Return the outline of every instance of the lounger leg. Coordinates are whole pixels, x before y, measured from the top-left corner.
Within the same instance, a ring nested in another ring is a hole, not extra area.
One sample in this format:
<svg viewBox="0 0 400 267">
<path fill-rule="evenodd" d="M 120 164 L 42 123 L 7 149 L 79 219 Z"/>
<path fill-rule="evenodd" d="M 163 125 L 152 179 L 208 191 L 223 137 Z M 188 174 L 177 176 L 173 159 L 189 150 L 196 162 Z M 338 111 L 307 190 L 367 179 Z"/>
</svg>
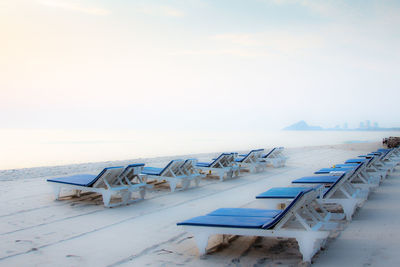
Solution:
<svg viewBox="0 0 400 267">
<path fill-rule="evenodd" d="M 176 182 L 174 181 L 169 181 L 169 184 L 171 192 L 174 192 L 176 188 Z"/>
<path fill-rule="evenodd" d="M 105 207 L 110 207 L 111 193 L 109 192 L 103 192 L 102 194 L 103 202 Z"/>
<path fill-rule="evenodd" d="M 316 248 L 315 247 L 318 242 L 317 243 L 317 239 L 314 238 L 309 236 L 304 236 L 300 237 L 297 237 L 296 239 L 298 243 L 299 247 L 299 249 L 303 257 L 303 261 L 306 262 L 311 262 L 311 259 L 314 254 L 316 250 Z"/>
<path fill-rule="evenodd" d="M 188 179 L 183 179 L 182 182 L 182 186 L 183 190 L 189 189 L 187 188 L 190 186 L 190 182 L 192 182 Z"/>
<path fill-rule="evenodd" d="M 139 192 L 140 194 L 141 199 L 144 199 L 145 198 L 146 190 L 145 188 L 141 188 Z"/>
<path fill-rule="evenodd" d="M 223 181 L 224 173 L 223 171 L 220 171 L 218 177 L 219 175 L 219 180 L 222 182 Z M 227 179 L 229 176 L 229 174 L 227 174 Z"/>
<path fill-rule="evenodd" d="M 250 166 L 249 169 L 251 173 L 257 172 L 256 171 L 256 167 L 254 166 Z"/>
<path fill-rule="evenodd" d="M 205 255 L 206 253 L 206 248 L 208 244 L 209 235 L 205 233 L 196 233 L 195 235 L 194 233 L 194 238 L 199 251 L 200 256 L 201 255 Z"/>
<path fill-rule="evenodd" d="M 195 185 L 197 188 L 199 186 L 200 182 L 200 177 L 198 177 L 194 179 Z"/>
<path fill-rule="evenodd" d="M 280 167 L 279 164 L 279 163 L 275 158 L 273 161 L 273 167 L 276 168 Z"/>
<path fill-rule="evenodd" d="M 57 185 L 53 185 L 53 191 L 55 196 L 55 200 L 59 200 L 60 193 L 61 191 L 61 187 Z"/>
<path fill-rule="evenodd" d="M 234 173 L 233 169 L 230 169 L 227 173 L 227 179 L 232 179 L 234 175 Z"/>
<path fill-rule="evenodd" d="M 128 204 L 128 203 L 132 196 L 131 195 L 132 193 L 131 192 L 126 190 L 126 191 L 121 192 L 121 196 L 122 200 L 121 204 Z"/>
<path fill-rule="evenodd" d="M 346 216 L 347 221 L 351 221 L 352 219 L 352 215 L 353 215 L 355 210 L 357 206 L 357 201 L 347 200 L 349 201 L 344 201 L 342 204 L 343 209 Z"/>
</svg>

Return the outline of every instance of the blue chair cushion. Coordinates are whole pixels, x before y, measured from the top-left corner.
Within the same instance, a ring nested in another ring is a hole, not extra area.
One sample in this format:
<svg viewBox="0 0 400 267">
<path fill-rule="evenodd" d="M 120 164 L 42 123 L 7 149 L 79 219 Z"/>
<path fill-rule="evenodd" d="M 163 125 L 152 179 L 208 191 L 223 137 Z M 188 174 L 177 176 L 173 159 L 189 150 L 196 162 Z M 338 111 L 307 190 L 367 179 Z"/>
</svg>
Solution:
<svg viewBox="0 0 400 267">
<path fill-rule="evenodd" d="M 366 161 L 367 161 L 367 159 L 363 159 L 359 158 L 360 159 L 349 159 L 344 162 L 347 163 L 362 163 Z"/>
<path fill-rule="evenodd" d="M 136 164 L 131 164 L 126 167 L 126 168 L 133 167 L 138 167 L 145 166 L 145 164 L 143 163 L 134 163 Z"/>
<path fill-rule="evenodd" d="M 185 221 L 177 223 L 177 225 L 194 225 L 198 226 L 219 227 L 245 228 L 261 228 L 265 224 L 274 221 L 274 219 L 270 217 L 255 217 L 233 216 L 213 216 L 207 215 L 203 216 L 195 217 Z"/>
<path fill-rule="evenodd" d="M 277 188 L 272 188 L 267 191 L 260 194 L 255 197 L 258 199 L 268 199 L 266 198 L 273 199 L 291 199 L 296 197 L 299 193 L 310 189 L 310 187 L 275 187 Z"/>
<path fill-rule="evenodd" d="M 164 168 L 148 167 L 144 167 L 142 171 L 142 174 L 153 175 L 161 175 L 161 174 L 164 169 Z"/>
<path fill-rule="evenodd" d="M 335 167 L 338 168 L 349 168 L 347 167 L 353 168 L 357 167 L 359 164 L 357 163 L 349 163 L 345 164 L 335 164 Z"/>
<path fill-rule="evenodd" d="M 66 184 L 75 185 L 79 186 L 90 187 L 109 169 L 122 168 L 122 166 L 118 166 L 116 167 L 108 167 L 103 169 L 98 175 L 88 174 L 80 174 L 71 176 L 54 178 L 50 179 L 47 179 L 48 182 L 53 182 Z"/>
<path fill-rule="evenodd" d="M 280 214 L 283 210 L 271 210 L 259 209 L 239 208 L 220 208 L 206 215 L 211 216 L 232 216 L 253 217 L 268 217 L 273 218 Z"/>
<path fill-rule="evenodd" d="M 268 154 L 264 154 L 263 153 L 262 158 L 266 158 L 276 150 L 278 148 L 274 148 L 267 153 Z"/>
<path fill-rule="evenodd" d="M 297 183 L 314 184 L 332 184 L 336 182 L 342 176 L 324 176 L 320 175 L 322 176 L 314 176 L 302 177 L 291 182 L 295 184 Z"/>
<path fill-rule="evenodd" d="M 47 181 L 52 182 L 62 183 L 65 184 L 76 185 L 80 186 L 89 187 L 97 180 L 97 175 L 89 174 L 78 174 L 80 175 L 75 175 L 71 176 L 48 179 L 47 180 Z"/>
<path fill-rule="evenodd" d="M 313 173 L 316 174 L 325 174 L 329 173 L 333 171 L 341 171 L 346 172 L 351 171 L 356 167 L 352 166 L 351 167 L 339 168 L 323 168 Z"/>
<path fill-rule="evenodd" d="M 213 162 L 199 162 L 195 165 L 198 167 L 210 167 L 212 163 Z"/>
<path fill-rule="evenodd" d="M 234 160 L 237 162 L 241 162 L 246 158 L 244 157 L 239 157 Z"/>
</svg>

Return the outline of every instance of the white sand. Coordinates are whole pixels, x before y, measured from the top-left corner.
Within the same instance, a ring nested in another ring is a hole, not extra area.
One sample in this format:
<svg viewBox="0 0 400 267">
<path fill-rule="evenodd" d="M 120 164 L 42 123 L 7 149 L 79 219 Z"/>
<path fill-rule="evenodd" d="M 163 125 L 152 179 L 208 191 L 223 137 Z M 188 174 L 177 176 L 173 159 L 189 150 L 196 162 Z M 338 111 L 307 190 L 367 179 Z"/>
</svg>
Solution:
<svg viewBox="0 0 400 267">
<path fill-rule="evenodd" d="M 103 207 L 101 198 L 86 195 L 78 199 L 65 199 L 61 201 L 54 201 L 50 186 L 45 182 L 46 178 L 82 172 L 97 172 L 106 165 L 125 165 L 132 162 L 117 162 L 28 169 L 0 172 L 0 266 L 171 266 L 175 265 L 202 266 L 295 266 L 302 260 L 296 244 L 293 240 L 277 240 L 248 237 L 240 237 L 234 240 L 226 247 L 220 247 L 203 258 L 199 258 L 193 237 L 175 224 L 180 221 L 209 212 L 220 207 L 268 207 L 265 201 L 255 200 L 255 195 L 275 186 L 286 186 L 295 178 L 306 175 L 311 175 L 316 169 L 344 161 L 348 158 L 376 149 L 380 145 L 368 143 L 289 149 L 285 152 L 290 157 L 286 167 L 278 169 L 268 168 L 266 172 L 257 174 L 243 174 L 239 178 L 220 183 L 217 179 L 205 179 L 198 188 L 173 193 L 169 192 L 167 187 L 160 187 L 149 193 L 145 200 L 131 205 L 108 209 Z M 316 266 L 400 266 L 400 254 L 398 250 L 400 243 L 400 204 L 400 178 L 398 173 L 393 173 L 371 197 L 339 236 L 328 243 L 327 249 L 316 255 L 313 260 Z M 140 160 L 143 162 L 161 165 L 170 158 Z M 196 155 L 207 160 L 212 155 Z"/>
</svg>

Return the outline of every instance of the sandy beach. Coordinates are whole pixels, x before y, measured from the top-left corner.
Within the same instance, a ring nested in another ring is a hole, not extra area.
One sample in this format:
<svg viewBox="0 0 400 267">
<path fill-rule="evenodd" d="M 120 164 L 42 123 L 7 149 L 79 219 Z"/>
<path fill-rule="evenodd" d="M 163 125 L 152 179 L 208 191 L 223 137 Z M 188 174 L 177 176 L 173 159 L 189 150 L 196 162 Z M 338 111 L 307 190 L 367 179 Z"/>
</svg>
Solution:
<svg viewBox="0 0 400 267">
<path fill-rule="evenodd" d="M 79 198 L 65 197 L 55 202 L 51 187 L 44 181 L 49 178 L 80 173 L 95 173 L 107 166 L 127 165 L 130 161 L 94 163 L 0 171 L 0 266 L 186 266 L 296 266 L 302 262 L 296 241 L 289 239 L 273 239 L 250 237 L 236 237 L 228 245 L 214 246 L 220 241 L 214 237 L 210 243 L 211 252 L 204 257 L 199 257 L 192 235 L 177 226 L 177 222 L 223 207 L 240 207 L 267 208 L 265 201 L 255 200 L 256 195 L 272 187 L 289 185 L 293 179 L 311 174 L 316 170 L 374 150 L 381 147 L 381 143 L 360 143 L 355 144 L 293 148 L 286 149 L 285 153 L 289 158 L 284 168 L 267 168 L 265 172 L 252 174 L 242 173 L 238 178 L 221 182 L 217 179 L 205 178 L 197 188 L 171 193 L 167 186 L 158 186 L 147 193 L 145 200 L 128 205 L 114 208 L 105 208 L 100 197 L 90 194 L 85 194 Z M 399 266 L 400 226 L 400 172 L 393 172 L 369 198 L 365 205 L 355 213 L 352 222 L 344 225 L 344 230 L 335 238 L 329 240 L 326 249 L 316 254 L 313 259 L 314 266 Z M 143 163 L 161 166 L 174 157 L 140 159 Z M 200 159 L 208 159 L 216 154 L 189 155 Z"/>
</svg>

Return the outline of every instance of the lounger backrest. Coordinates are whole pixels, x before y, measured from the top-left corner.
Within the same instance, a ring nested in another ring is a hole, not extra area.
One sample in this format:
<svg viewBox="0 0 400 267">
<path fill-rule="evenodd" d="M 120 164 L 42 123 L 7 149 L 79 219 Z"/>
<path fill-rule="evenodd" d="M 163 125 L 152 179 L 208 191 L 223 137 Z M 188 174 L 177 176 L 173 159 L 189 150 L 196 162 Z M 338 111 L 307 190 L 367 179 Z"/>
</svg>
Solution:
<svg viewBox="0 0 400 267">
<path fill-rule="evenodd" d="M 369 156 L 371 157 L 366 157 L 366 162 L 365 160 L 364 165 L 367 169 L 368 168 L 373 165 L 375 165 L 373 164 L 377 161 L 379 161 L 379 157 L 377 156 Z"/>
<path fill-rule="evenodd" d="M 267 223 L 262 226 L 263 229 L 271 229 L 277 227 L 282 226 L 293 216 L 295 211 L 298 210 L 305 205 L 310 203 L 316 199 L 318 194 L 315 188 L 310 188 L 310 189 L 300 192 L 286 208 L 278 216 L 274 218 L 274 220 Z"/>
<path fill-rule="evenodd" d="M 226 154 L 224 158 L 222 159 L 221 160 L 221 164 L 225 167 L 231 167 L 234 163 L 235 165 L 235 159 L 237 155 L 237 153 L 224 153 Z"/>
<path fill-rule="evenodd" d="M 348 178 L 351 175 L 348 173 L 342 173 L 339 177 L 337 181 L 331 185 L 325 193 L 324 192 L 323 198 L 328 198 L 332 196 L 340 187 Z"/>
<path fill-rule="evenodd" d="M 365 169 L 365 164 L 363 163 L 361 164 L 359 164 L 353 171 L 349 172 L 344 172 L 341 177 L 340 179 L 339 179 L 333 184 L 331 186 L 324 194 L 323 198 L 329 198 L 333 196 L 338 189 L 340 189 L 341 186 L 348 181 L 350 181 L 357 177 L 360 172 L 364 169 Z"/>
<path fill-rule="evenodd" d="M 250 158 L 254 160 L 252 161 L 255 161 L 262 156 L 262 151 L 263 153 L 264 149 L 258 149 L 254 150 L 251 150 L 242 160 L 242 162 L 245 162 L 249 160 Z"/>
<path fill-rule="evenodd" d="M 126 177 L 130 181 L 132 182 L 133 179 L 137 177 L 139 177 L 139 175 L 143 169 L 143 167 L 146 165 L 142 163 L 137 163 L 139 164 L 131 164 L 127 166 L 121 174 L 120 176 L 122 177 Z"/>
<path fill-rule="evenodd" d="M 182 170 L 182 166 L 185 162 L 185 161 L 181 159 L 176 159 L 178 160 L 173 160 L 168 163 L 160 173 L 160 176 L 171 176 L 171 172 L 175 174 L 175 175 L 179 175 L 180 174 Z"/>
<path fill-rule="evenodd" d="M 277 157 L 279 157 L 284 158 L 285 156 L 283 155 L 284 147 L 278 147 L 277 149 L 276 147 L 275 153 Z"/>
<path fill-rule="evenodd" d="M 392 155 L 395 151 L 395 149 L 378 149 L 377 152 L 383 153 L 385 154 L 385 158 L 388 158 L 392 156 Z"/>
<path fill-rule="evenodd" d="M 272 154 L 276 151 L 277 151 L 278 148 L 273 148 L 273 149 L 268 152 L 268 153 L 263 156 L 263 158 L 267 158 L 274 155 Z"/>
<path fill-rule="evenodd" d="M 215 159 L 213 161 L 210 165 L 211 168 L 216 167 L 220 167 L 219 165 L 220 163 L 223 167 L 224 165 L 224 160 L 225 162 L 228 156 L 229 158 L 230 154 L 226 153 L 223 153 L 220 155 Z"/>
<path fill-rule="evenodd" d="M 189 159 L 185 160 L 181 167 L 181 170 L 183 174 L 185 174 L 189 175 L 198 173 L 198 168 L 196 167 L 197 161 L 197 159 Z"/>
<path fill-rule="evenodd" d="M 105 188 L 106 186 L 105 180 L 108 184 L 111 185 L 115 184 L 115 181 L 117 181 L 119 176 L 123 171 L 125 169 L 121 166 L 117 166 L 119 167 L 112 167 L 104 168 L 102 172 L 98 175 L 94 181 L 91 186 L 95 188 Z"/>
<path fill-rule="evenodd" d="M 378 151 L 379 154 L 380 152 L 381 157 L 379 158 L 383 160 L 385 159 L 389 157 L 390 157 L 390 153 L 391 151 L 389 150 L 387 151 Z"/>
<path fill-rule="evenodd" d="M 365 164 L 367 168 L 368 167 L 372 165 L 377 161 L 379 160 L 379 156 L 369 156 L 371 157 L 367 157 L 365 163 L 364 161 L 364 166 Z"/>
</svg>

